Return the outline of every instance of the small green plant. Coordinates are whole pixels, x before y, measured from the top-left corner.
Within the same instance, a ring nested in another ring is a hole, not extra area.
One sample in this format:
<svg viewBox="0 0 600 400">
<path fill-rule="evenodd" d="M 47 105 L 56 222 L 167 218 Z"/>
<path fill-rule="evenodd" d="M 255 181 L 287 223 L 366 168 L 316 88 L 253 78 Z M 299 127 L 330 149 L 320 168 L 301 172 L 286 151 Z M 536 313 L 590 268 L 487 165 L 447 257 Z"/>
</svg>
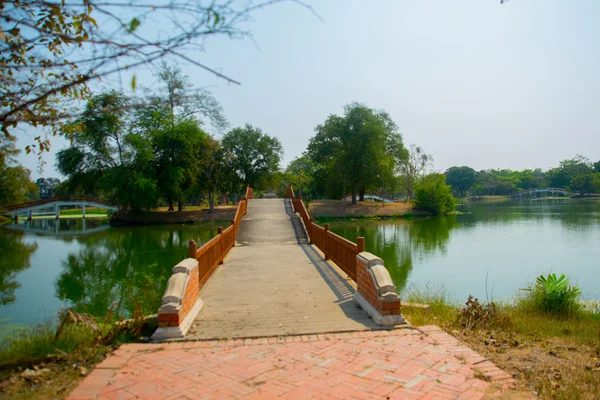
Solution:
<svg viewBox="0 0 600 400">
<path fill-rule="evenodd" d="M 535 284 L 522 289 L 528 294 L 521 300 L 527 305 L 532 306 L 535 310 L 558 315 L 568 315 L 580 310 L 580 305 L 577 300 L 581 294 L 580 288 L 576 285 L 570 285 L 569 279 L 563 274 L 559 277 L 554 273 L 545 276 L 541 275 L 536 279 Z"/>
</svg>

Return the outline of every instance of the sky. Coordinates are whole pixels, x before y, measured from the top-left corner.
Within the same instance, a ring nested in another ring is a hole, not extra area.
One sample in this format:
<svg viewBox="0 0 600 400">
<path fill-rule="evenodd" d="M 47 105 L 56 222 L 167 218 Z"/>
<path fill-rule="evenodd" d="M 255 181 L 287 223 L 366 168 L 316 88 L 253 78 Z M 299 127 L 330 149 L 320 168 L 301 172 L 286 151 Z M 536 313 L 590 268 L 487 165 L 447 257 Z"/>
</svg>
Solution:
<svg viewBox="0 0 600 400">
<path fill-rule="evenodd" d="M 502 4 L 497 0 L 306 0 L 316 13 L 291 2 L 274 5 L 254 14 L 252 22 L 246 25 L 253 35 L 252 40 L 210 39 L 200 60 L 243 84 L 230 84 L 190 64 L 177 62 L 196 87 L 208 88 L 221 103 L 233 128 L 249 123 L 280 139 L 285 151 L 282 168 L 305 150 L 317 124 L 321 123 L 331 114 L 342 114 L 344 105 L 355 101 L 388 112 L 397 124 L 406 144 L 417 144 L 434 157 L 434 170 L 445 171 L 448 167 L 467 165 L 477 170 L 493 168 L 552 168 L 560 161 L 581 154 L 595 161 L 600 160 L 600 110 L 600 2 L 596 0 L 510 0 Z M 52 138 L 52 152 L 43 156 L 46 164 L 40 175 L 36 156 L 22 154 L 18 160 L 32 171 L 32 178 L 60 176 L 54 166 L 55 152 L 69 145 L 62 138 Z M 151 66 L 134 71 L 139 85 L 152 86 Z M 23 148 L 36 133 L 30 132 L 18 143 Z M 114 79 L 103 82 L 105 86 L 118 85 Z"/>
</svg>

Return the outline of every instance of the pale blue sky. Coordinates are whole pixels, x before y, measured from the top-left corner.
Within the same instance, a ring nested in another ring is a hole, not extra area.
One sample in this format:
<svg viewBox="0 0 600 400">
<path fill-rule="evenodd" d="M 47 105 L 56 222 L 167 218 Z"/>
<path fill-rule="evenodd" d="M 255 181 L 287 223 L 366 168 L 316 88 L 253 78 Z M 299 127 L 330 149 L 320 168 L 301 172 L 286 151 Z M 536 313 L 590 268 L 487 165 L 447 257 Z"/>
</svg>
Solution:
<svg viewBox="0 0 600 400">
<path fill-rule="evenodd" d="M 400 128 L 406 144 L 416 143 L 433 155 L 435 169 L 441 171 L 453 165 L 468 165 L 476 169 L 499 168 L 549 168 L 580 153 L 595 161 L 600 160 L 600 111 L 600 2 L 596 0 L 511 0 L 501 6 L 500 0 L 378 0 L 308 0 L 322 20 L 301 7 L 290 3 L 274 6 L 257 13 L 249 27 L 255 40 L 232 41 L 221 38 L 207 42 L 207 52 L 202 56 L 205 63 L 242 82 L 241 86 L 228 84 L 190 65 L 180 64 L 196 86 L 209 88 L 221 103 L 233 127 L 250 123 L 279 138 L 285 149 L 284 165 L 304 151 L 316 125 L 332 113 L 341 113 L 345 104 L 356 101 L 388 111 Z M 53 168 L 55 151 L 65 147 L 64 141 L 54 140 L 53 153 L 46 156 L 45 176 L 57 175 Z M 37 176 L 35 156 L 21 156 L 21 161 Z M 147 68 L 137 71 L 139 84 L 150 84 L 150 74 Z"/>
</svg>

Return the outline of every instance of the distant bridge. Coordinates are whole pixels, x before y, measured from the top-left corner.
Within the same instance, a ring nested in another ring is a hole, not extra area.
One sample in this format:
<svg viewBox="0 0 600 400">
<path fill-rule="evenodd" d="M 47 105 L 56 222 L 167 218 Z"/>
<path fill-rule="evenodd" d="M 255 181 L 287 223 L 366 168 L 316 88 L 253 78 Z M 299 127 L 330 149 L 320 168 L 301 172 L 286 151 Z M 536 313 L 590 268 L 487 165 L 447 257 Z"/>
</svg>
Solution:
<svg viewBox="0 0 600 400">
<path fill-rule="evenodd" d="M 399 199 L 397 198 L 393 198 L 385 196 L 381 196 L 377 194 L 367 193 L 365 193 L 364 197 L 365 201 L 369 199 L 371 200 L 378 201 L 382 201 L 385 203 L 391 203 L 399 201 Z M 351 201 L 352 197 L 351 195 L 347 195 L 345 198 L 346 201 Z M 357 197 L 358 199 L 358 195 L 357 193 Z"/>
<path fill-rule="evenodd" d="M 550 187 L 548 188 L 539 188 L 529 189 L 525 191 L 514 194 L 510 196 L 514 198 L 531 197 L 561 197 L 559 196 L 566 197 L 572 194 L 566 190 L 562 188 L 556 188 Z"/>
<path fill-rule="evenodd" d="M 7 208 L 2 214 L 17 219 L 21 215 L 25 215 L 29 220 L 35 215 L 48 215 L 53 216 L 58 219 L 60 215 L 60 207 L 64 206 L 69 207 L 81 207 L 83 219 L 85 217 L 86 207 L 92 207 L 106 209 L 110 211 L 116 211 L 120 208 L 113 204 L 99 200 L 82 197 L 54 197 L 54 198 L 39 200 L 5 207 Z"/>
</svg>

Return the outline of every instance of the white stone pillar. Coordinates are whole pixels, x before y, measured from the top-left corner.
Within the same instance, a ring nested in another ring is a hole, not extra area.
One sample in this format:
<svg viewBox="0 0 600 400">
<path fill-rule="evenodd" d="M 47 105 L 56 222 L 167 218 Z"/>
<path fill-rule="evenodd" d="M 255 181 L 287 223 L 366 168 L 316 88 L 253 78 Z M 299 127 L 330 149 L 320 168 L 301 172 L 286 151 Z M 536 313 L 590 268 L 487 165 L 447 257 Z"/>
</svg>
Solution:
<svg viewBox="0 0 600 400">
<path fill-rule="evenodd" d="M 86 217 L 86 206 L 84 203 L 82 206 L 82 218 L 85 219 Z"/>
<path fill-rule="evenodd" d="M 60 215 L 60 208 L 58 203 L 56 203 L 55 206 L 55 218 L 58 219 L 59 219 Z"/>
</svg>

